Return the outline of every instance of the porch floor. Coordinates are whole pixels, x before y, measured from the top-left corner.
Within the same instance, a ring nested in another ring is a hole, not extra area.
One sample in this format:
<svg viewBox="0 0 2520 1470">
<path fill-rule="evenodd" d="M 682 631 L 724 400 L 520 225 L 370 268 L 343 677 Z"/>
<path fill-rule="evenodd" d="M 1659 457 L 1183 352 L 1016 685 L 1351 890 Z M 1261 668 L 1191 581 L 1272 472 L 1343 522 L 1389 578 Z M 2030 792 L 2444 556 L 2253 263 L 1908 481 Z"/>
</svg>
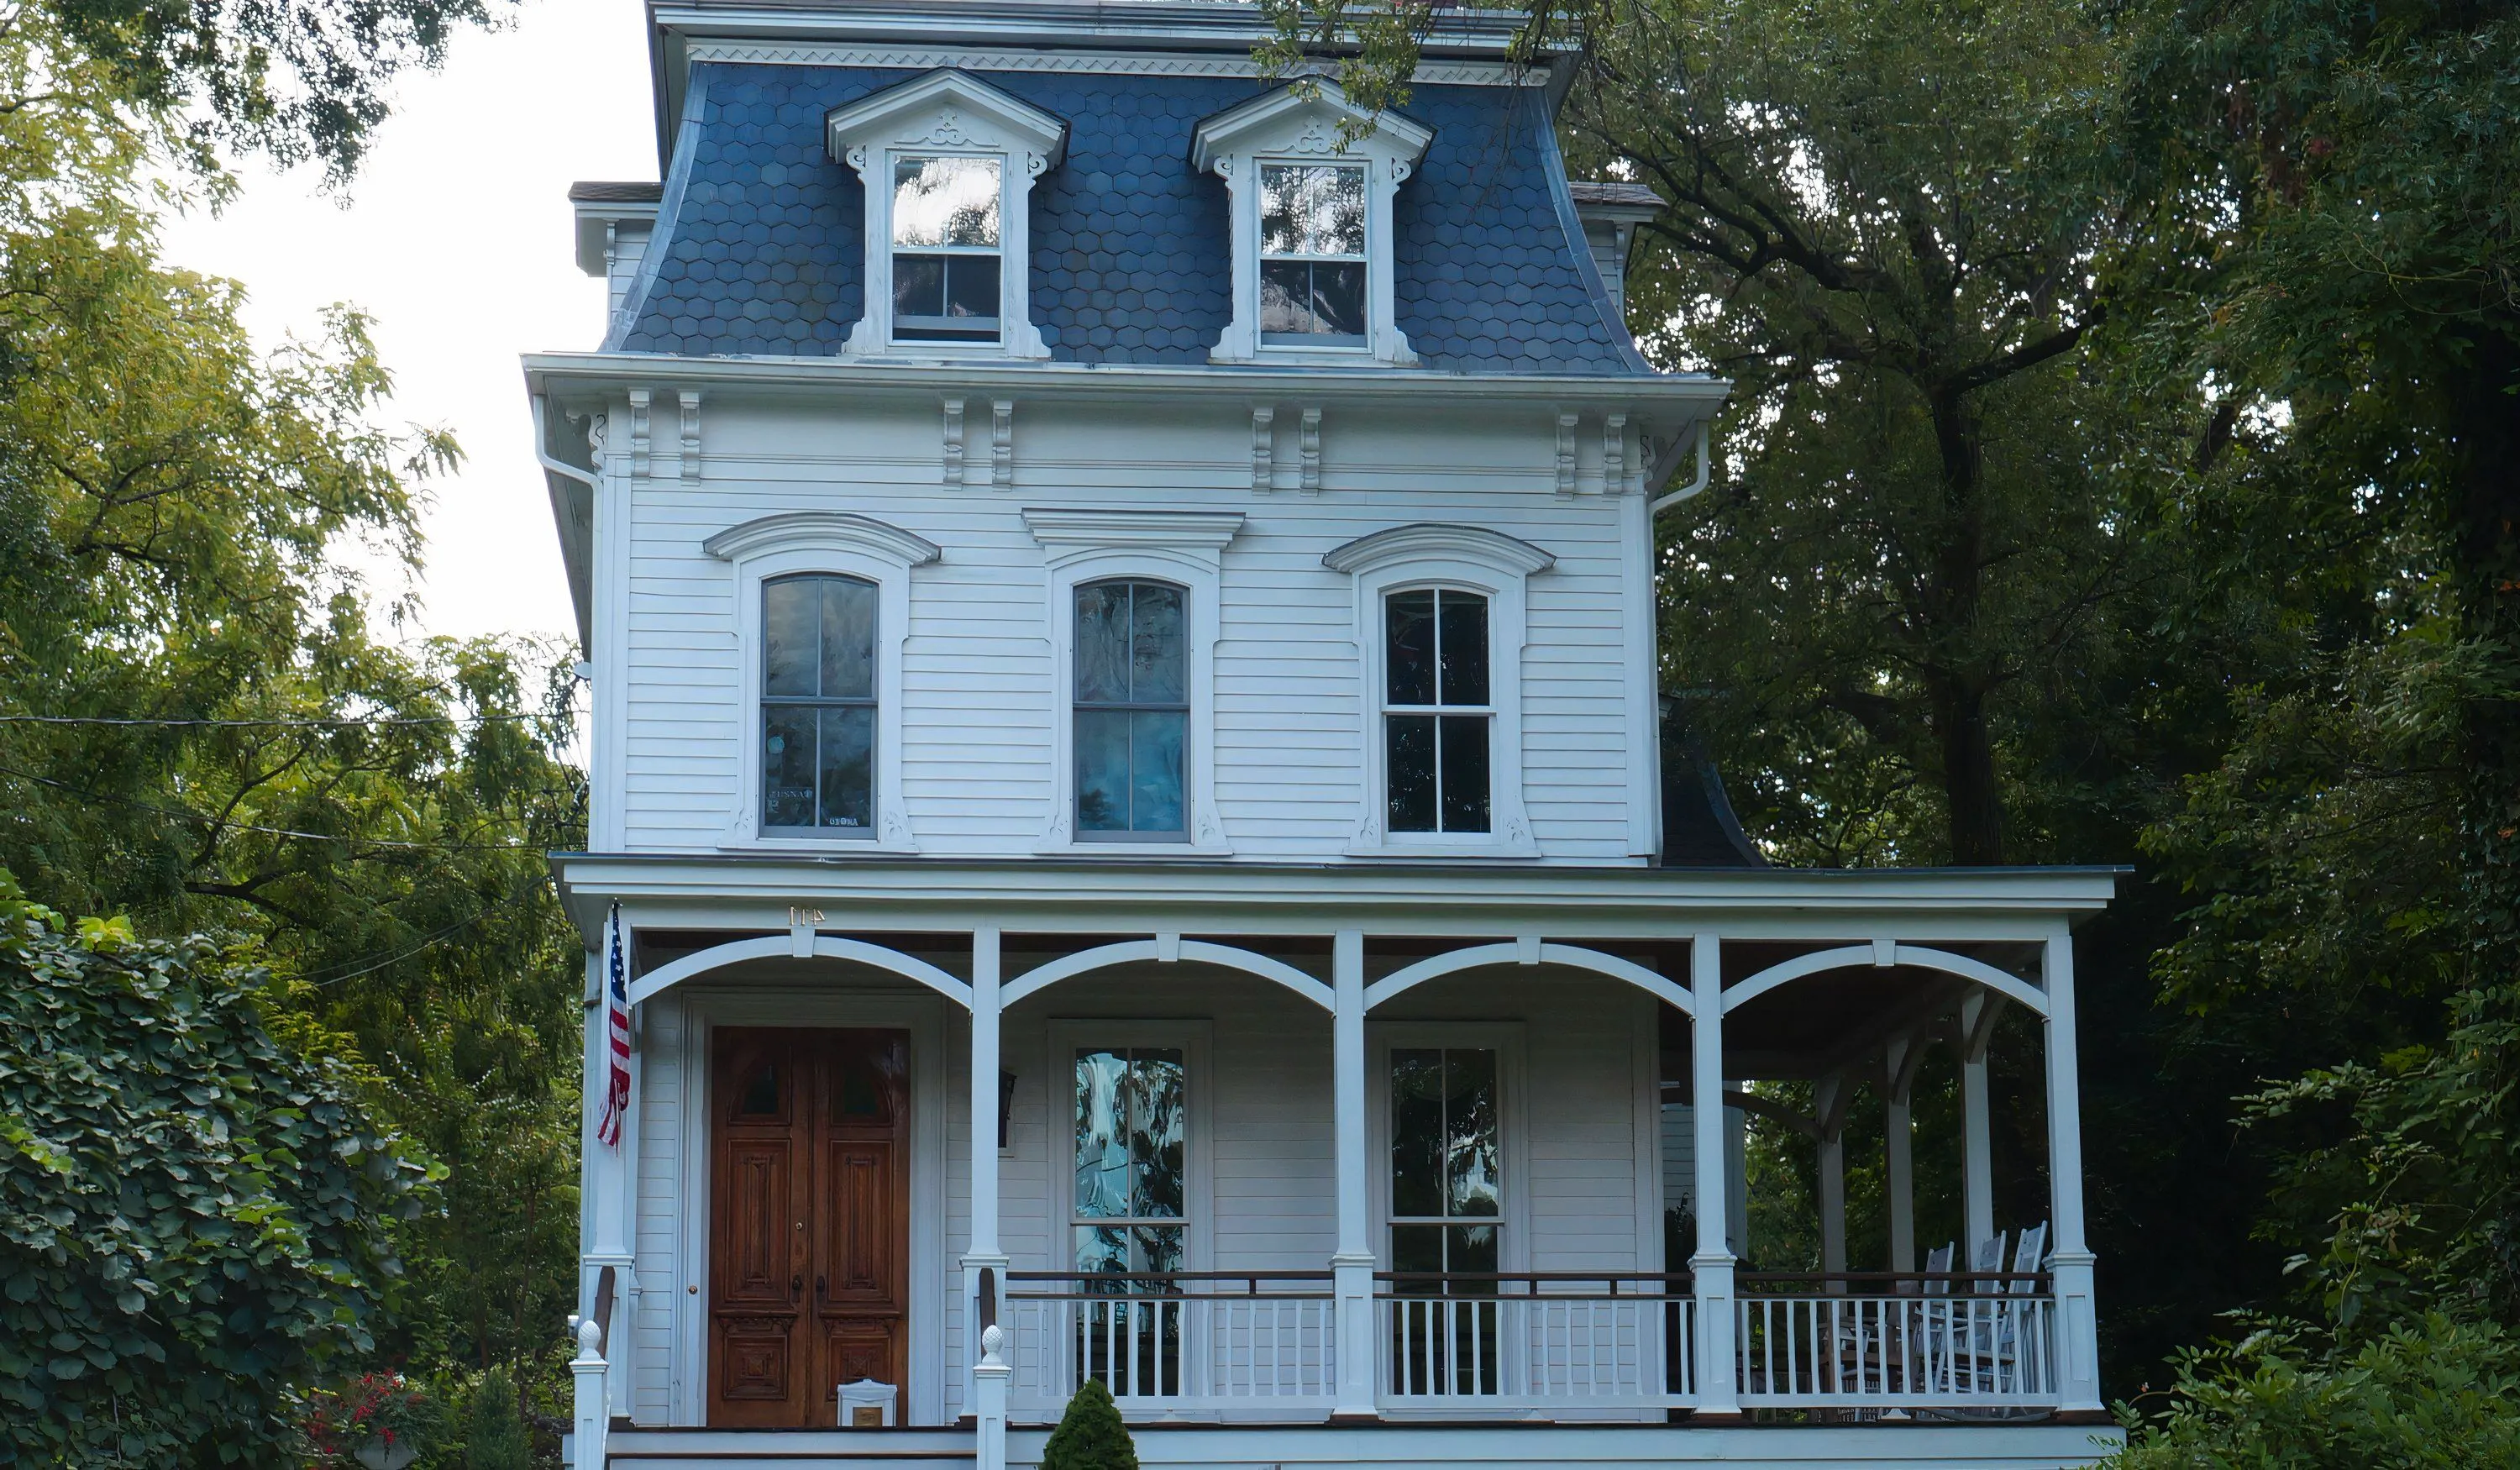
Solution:
<svg viewBox="0 0 2520 1470">
<path fill-rule="evenodd" d="M 1968 1467 L 1973 1470 L 2061 1470 L 2092 1464 L 2123 1444 L 2119 1430 L 2085 1425 L 1876 1423 L 1839 1426 L 1385 1425 L 1140 1425 L 1132 1428 L 1141 1463 L 1152 1470 L 1291 1470 L 1303 1467 L 1362 1466 L 1379 1470 L 1560 1470 L 1569 1465 L 1633 1470 L 1677 1463 L 1754 1466 L 1761 1470 L 1836 1470 L 1840 1467 Z M 608 1470 L 724 1470 L 742 1465 L 778 1466 L 782 1470 L 968 1470 L 975 1459 L 974 1433 L 969 1429 L 774 1430 L 622 1429 L 611 1434 Z M 1011 1428 L 1007 1455 L 1011 1467 L 1038 1465 L 1047 1429 Z"/>
</svg>

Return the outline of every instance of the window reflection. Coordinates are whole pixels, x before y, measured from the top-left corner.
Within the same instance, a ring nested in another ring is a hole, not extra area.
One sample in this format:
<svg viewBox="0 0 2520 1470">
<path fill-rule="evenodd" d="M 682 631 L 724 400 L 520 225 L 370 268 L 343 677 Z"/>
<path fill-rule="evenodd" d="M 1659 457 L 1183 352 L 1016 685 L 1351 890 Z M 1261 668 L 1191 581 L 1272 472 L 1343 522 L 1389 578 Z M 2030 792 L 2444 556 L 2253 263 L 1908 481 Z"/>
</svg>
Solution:
<svg viewBox="0 0 2520 1470">
<path fill-rule="evenodd" d="M 1402 1383 L 1458 1394 L 1492 1394 L 1498 1391 L 1499 1326 L 1496 1274 L 1502 1268 L 1498 1054 L 1493 1048 L 1394 1048 L 1390 1055 L 1391 1112 L 1390 1258 L 1397 1297 L 1428 1299 L 1395 1304 L 1391 1320 L 1393 1363 Z"/>
<path fill-rule="evenodd" d="M 872 792 L 875 758 L 876 652 L 878 590 L 872 582 L 840 576 L 797 576 L 767 582 L 762 587 L 763 643 L 761 731 L 762 821 L 765 829 L 808 829 L 842 835 L 873 835 L 874 820 Z"/>
<path fill-rule="evenodd" d="M 1122 580 L 1080 585 L 1075 594 L 1073 715 L 1077 834 L 1084 840 L 1187 836 L 1184 786 L 1188 726 L 1186 595 L 1170 584 Z"/>
</svg>

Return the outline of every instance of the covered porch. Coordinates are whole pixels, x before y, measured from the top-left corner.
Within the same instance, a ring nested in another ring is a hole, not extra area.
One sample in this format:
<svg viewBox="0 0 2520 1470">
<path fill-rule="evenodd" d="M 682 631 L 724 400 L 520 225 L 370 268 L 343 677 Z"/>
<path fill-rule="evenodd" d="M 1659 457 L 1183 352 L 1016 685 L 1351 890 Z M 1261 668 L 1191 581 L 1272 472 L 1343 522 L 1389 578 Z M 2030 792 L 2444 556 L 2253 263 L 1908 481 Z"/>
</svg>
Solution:
<svg viewBox="0 0 2520 1470">
<path fill-rule="evenodd" d="M 1008 1460 L 1094 1376 L 1145 1426 L 1389 1428 L 1477 1423 L 1701 1430 L 1768 1421 L 1984 1426 L 2101 1422 L 2075 1106 L 2071 919 L 2106 903 L 2108 872 L 1833 873 L 1279 868 L 1235 864 L 742 864 L 564 857 L 562 883 L 593 941 L 590 995 L 601 994 L 611 904 L 619 902 L 637 1038 L 632 1136 L 617 1149 L 589 1141 L 578 1440 L 709 1425 L 725 1350 L 707 1335 L 716 1293 L 705 1158 L 712 1037 L 780 1023 L 902 1026 L 909 1270 L 892 1424 L 969 1425 L 983 1470 Z M 1758 1274 L 1740 1269 L 1743 1118 L 1786 1112 L 1820 1148 L 1822 1271 Z M 2046 1221 L 1995 1219 L 1984 1048 L 2001 1006 L 2035 1017 L 2043 1042 L 2049 1193 Z M 1927 1053 L 1960 1065 L 1967 1238 L 1949 1261 L 1916 1255 L 1903 1101 Z M 1889 1270 L 1845 1270 L 1843 1104 L 1863 1085 L 1888 1102 Z M 1808 1085 L 1811 1111 L 1790 1110 L 1748 1085 L 1781 1077 Z M 1985 1255 L 2000 1229 L 2028 1252 Z"/>
</svg>

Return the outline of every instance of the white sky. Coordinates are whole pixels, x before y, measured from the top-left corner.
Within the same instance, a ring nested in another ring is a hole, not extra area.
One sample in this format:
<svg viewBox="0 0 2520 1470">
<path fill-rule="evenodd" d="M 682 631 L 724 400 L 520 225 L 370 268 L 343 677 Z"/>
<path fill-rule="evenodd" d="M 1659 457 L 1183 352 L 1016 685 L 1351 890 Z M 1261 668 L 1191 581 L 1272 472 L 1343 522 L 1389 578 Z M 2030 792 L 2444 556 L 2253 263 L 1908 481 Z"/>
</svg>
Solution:
<svg viewBox="0 0 2520 1470">
<path fill-rule="evenodd" d="M 595 346 L 606 315 L 604 285 L 575 269 L 567 187 L 572 180 L 657 178 L 642 7 L 637 0 L 527 0 L 513 29 L 459 37 L 442 71 L 409 77 L 346 200 L 318 193 L 319 172 L 246 168 L 242 195 L 222 216 L 168 219 L 163 237 L 170 262 L 242 282 L 249 293 L 246 319 L 260 344 L 313 330 L 321 307 L 345 300 L 371 313 L 378 346 L 398 386 L 385 420 L 452 428 L 468 456 L 457 473 L 438 479 L 424 523 L 428 538 L 420 631 L 464 636 L 512 632 L 572 637 L 574 628 L 541 472 L 534 460 L 519 352 Z"/>
</svg>

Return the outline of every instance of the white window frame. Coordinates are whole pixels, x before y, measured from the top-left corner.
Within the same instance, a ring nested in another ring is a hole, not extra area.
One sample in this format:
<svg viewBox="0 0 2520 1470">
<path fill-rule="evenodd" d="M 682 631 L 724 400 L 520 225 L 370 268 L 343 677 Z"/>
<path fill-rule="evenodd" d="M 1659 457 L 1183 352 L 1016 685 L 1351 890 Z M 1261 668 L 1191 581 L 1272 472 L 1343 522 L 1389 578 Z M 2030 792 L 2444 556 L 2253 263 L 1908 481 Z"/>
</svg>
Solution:
<svg viewBox="0 0 2520 1470">
<path fill-rule="evenodd" d="M 726 849 L 917 852 L 917 844 L 902 789 L 903 650 L 908 632 L 912 569 L 940 559 L 936 545 L 892 525 L 854 512 L 799 512 L 760 517 L 717 533 L 702 543 L 708 555 L 731 563 L 736 602 L 735 632 L 741 667 L 737 800 L 718 844 Z M 763 650 L 762 601 L 765 582 L 811 573 L 853 577 L 877 586 L 874 824 L 858 836 L 841 829 L 769 830 L 762 825 L 760 725 Z"/>
<path fill-rule="evenodd" d="M 1073 1227 L 1079 1223 L 1075 1186 L 1073 1095 L 1075 1052 L 1083 1047 L 1172 1047 L 1185 1055 L 1185 1104 L 1189 1124 L 1185 1138 L 1190 1163 L 1185 1175 L 1184 1270 L 1211 1270 L 1213 1202 L 1213 1135 L 1211 1102 L 1212 1024 L 1203 1020 L 1095 1020 L 1068 1017 L 1054 1019 L 1047 1028 L 1048 1049 L 1045 1075 L 1050 1091 L 1047 1168 L 1054 1179 L 1055 1238 L 1051 1244 L 1052 1270 L 1074 1270 Z"/>
<path fill-rule="evenodd" d="M 1290 84 L 1202 120 L 1192 134 L 1192 166 L 1224 180 L 1231 205 L 1233 317 L 1210 355 L 1219 363 L 1264 362 L 1327 366 L 1414 366 L 1419 361 L 1395 322 L 1393 199 L 1399 186 L 1411 176 L 1433 137 L 1431 130 L 1392 111 L 1372 111 L 1350 102 L 1334 81 L 1316 78 L 1309 98 Z M 1363 345 L 1320 345 L 1263 341 L 1259 327 L 1260 277 L 1260 167 L 1324 163 L 1361 166 L 1366 172 L 1367 339 Z M 1341 141 L 1341 126 L 1365 129 L 1354 141 Z"/>
<path fill-rule="evenodd" d="M 1528 543 L 1481 527 L 1417 523 L 1377 532 L 1341 546 L 1324 557 L 1324 564 L 1354 579 L 1354 640 L 1359 652 L 1362 789 L 1360 818 L 1346 853 L 1356 857 L 1526 858 L 1539 856 L 1523 795 L 1522 654 L 1527 641 L 1526 578 L 1553 565 L 1553 556 Z M 1386 679 L 1383 599 L 1391 593 L 1429 588 L 1476 593 L 1489 599 L 1490 765 L 1490 830 L 1485 833 L 1396 833 L 1387 829 L 1386 745 L 1383 727 Z"/>
<path fill-rule="evenodd" d="M 1500 1163 L 1503 1209 L 1497 1220 L 1505 1234 L 1500 1246 L 1500 1271 L 1511 1273 L 1530 1270 L 1530 1244 L 1526 1091 L 1525 1025 L 1515 1021 L 1391 1021 L 1369 1025 L 1369 1153 L 1375 1259 L 1380 1270 L 1391 1270 L 1391 1051 L 1417 1048 L 1492 1049 L 1498 1053 Z"/>
<path fill-rule="evenodd" d="M 1037 850 L 1045 854 L 1226 856 L 1232 851 L 1216 803 L 1213 769 L 1215 646 L 1221 636 L 1221 554 L 1245 519 L 1240 512 L 1026 509 L 1021 514 L 1045 553 L 1046 624 L 1052 646 L 1052 809 Z M 1073 824 L 1076 795 L 1074 734 L 1075 593 L 1081 584 L 1119 579 L 1166 582 L 1184 589 L 1189 604 L 1186 626 L 1189 720 L 1184 760 L 1185 839 L 1137 840 L 1114 833 L 1080 842 Z"/>
<path fill-rule="evenodd" d="M 832 111 L 825 123 L 830 156 L 859 173 L 865 193 L 864 315 L 842 347 L 844 356 L 887 355 L 954 359 L 1045 359 L 1051 354 L 1029 311 L 1029 196 L 1033 183 L 1062 158 L 1067 123 L 962 71 L 943 68 Z M 1000 175 L 1000 333 L 997 341 L 895 339 L 892 304 L 894 161 L 902 156 L 963 156 L 996 160 Z"/>
</svg>

